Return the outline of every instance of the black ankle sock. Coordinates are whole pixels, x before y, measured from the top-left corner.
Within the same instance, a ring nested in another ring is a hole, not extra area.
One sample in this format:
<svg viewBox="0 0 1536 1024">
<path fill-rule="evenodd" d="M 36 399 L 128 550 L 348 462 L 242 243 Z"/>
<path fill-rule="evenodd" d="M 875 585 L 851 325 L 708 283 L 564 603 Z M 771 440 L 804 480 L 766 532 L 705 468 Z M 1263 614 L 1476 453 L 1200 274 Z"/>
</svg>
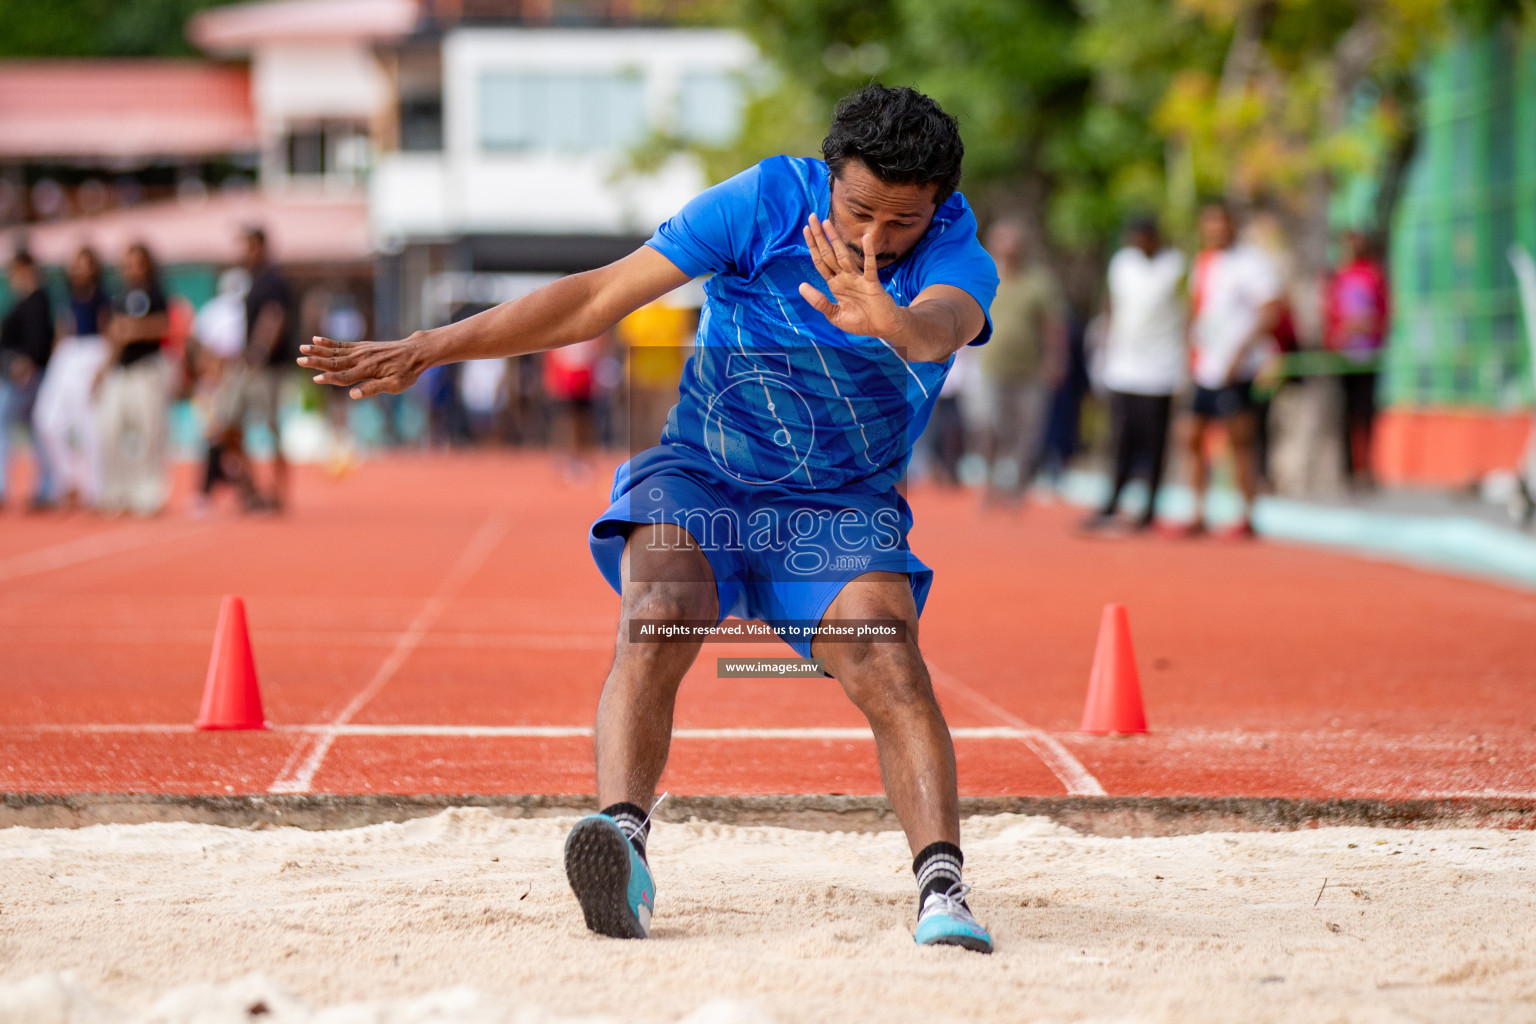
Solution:
<svg viewBox="0 0 1536 1024">
<path fill-rule="evenodd" d="M 961 882 L 961 873 L 963 862 L 963 854 L 957 845 L 939 840 L 925 847 L 914 857 L 913 870 L 917 878 L 919 889 L 919 911 L 930 892 L 946 893 Z"/>
<path fill-rule="evenodd" d="M 614 819 L 643 860 L 647 859 L 645 845 L 649 829 L 648 817 L 645 811 L 637 805 L 627 802 L 620 802 L 603 809 L 600 813 Z"/>
</svg>

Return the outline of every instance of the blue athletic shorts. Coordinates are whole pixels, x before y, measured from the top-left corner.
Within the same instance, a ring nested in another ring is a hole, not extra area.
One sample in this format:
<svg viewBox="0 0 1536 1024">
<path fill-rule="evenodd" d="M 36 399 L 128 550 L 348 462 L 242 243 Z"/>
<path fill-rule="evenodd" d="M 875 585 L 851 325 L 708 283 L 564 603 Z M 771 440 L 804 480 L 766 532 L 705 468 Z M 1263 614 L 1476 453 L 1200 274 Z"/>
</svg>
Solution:
<svg viewBox="0 0 1536 1024">
<path fill-rule="evenodd" d="M 870 571 L 907 573 L 919 615 L 932 583 L 933 572 L 910 552 L 906 538 L 913 521 L 909 506 L 894 488 L 884 493 L 862 493 L 854 489 L 806 492 L 740 480 L 704 453 L 687 445 L 663 444 L 639 453 L 615 471 L 611 506 L 592 524 L 588 538 L 596 565 L 615 590 L 621 591 L 621 554 L 633 524 L 670 523 L 682 526 L 701 547 L 714 572 L 721 620 L 730 616 L 773 624 L 781 622 L 818 623 L 846 582 Z M 810 641 L 784 640 L 803 656 L 810 657 Z"/>
</svg>

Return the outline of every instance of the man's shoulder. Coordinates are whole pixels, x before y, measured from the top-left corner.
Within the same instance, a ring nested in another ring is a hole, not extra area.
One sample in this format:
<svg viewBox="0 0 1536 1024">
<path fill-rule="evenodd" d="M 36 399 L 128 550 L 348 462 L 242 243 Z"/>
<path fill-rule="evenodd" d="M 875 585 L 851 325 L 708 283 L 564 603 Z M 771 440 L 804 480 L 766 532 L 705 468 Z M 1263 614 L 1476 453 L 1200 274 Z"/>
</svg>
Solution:
<svg viewBox="0 0 1536 1024">
<path fill-rule="evenodd" d="M 758 205 L 768 213 L 770 222 L 776 222 L 783 217 L 797 229 L 808 212 L 819 205 L 819 197 L 826 189 L 830 171 L 824 162 L 810 158 L 781 155 L 764 159 L 743 173 L 743 187 L 749 185 L 755 189 Z"/>
<path fill-rule="evenodd" d="M 948 233 L 953 229 L 968 229 L 974 235 L 976 227 L 976 218 L 963 193 L 956 191 L 937 208 L 929 228 L 922 241 L 931 241 Z"/>
<path fill-rule="evenodd" d="M 825 162 L 816 158 L 785 155 L 777 155 L 763 159 L 748 170 L 756 172 L 765 184 L 787 185 L 793 183 L 805 187 L 818 186 L 825 183 L 830 172 Z"/>
</svg>

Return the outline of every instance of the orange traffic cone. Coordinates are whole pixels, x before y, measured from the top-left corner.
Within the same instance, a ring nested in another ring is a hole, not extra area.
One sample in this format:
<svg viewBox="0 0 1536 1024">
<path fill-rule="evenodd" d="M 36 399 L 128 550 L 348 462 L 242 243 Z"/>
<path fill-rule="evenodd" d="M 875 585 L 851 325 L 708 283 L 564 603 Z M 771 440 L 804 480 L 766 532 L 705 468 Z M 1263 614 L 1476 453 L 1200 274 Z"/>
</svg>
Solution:
<svg viewBox="0 0 1536 1024">
<path fill-rule="evenodd" d="M 223 599 L 200 712 L 195 725 L 199 730 L 259 730 L 268 728 L 264 716 L 247 626 L 243 601 L 238 596 L 226 595 Z"/>
<path fill-rule="evenodd" d="M 1148 732 L 1126 611 L 1123 605 L 1109 604 L 1104 609 L 1081 726 L 1081 732 L 1097 734 L 1127 734 Z"/>
</svg>

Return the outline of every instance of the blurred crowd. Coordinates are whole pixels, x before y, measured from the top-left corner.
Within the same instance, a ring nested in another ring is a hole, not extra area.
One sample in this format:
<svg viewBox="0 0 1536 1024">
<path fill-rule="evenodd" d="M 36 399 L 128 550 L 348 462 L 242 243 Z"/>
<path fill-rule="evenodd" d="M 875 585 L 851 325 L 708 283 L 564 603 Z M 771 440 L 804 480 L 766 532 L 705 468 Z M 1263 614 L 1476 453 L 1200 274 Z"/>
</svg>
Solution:
<svg viewBox="0 0 1536 1024">
<path fill-rule="evenodd" d="M 1190 255 L 1166 242 L 1155 219 L 1141 217 L 1127 227 L 1123 246 L 1110 258 L 1094 317 L 1076 317 L 1037 240 L 1016 222 L 994 224 L 985 238 L 1001 274 L 989 344 L 960 351 L 928 430 L 922 466 L 938 483 L 977 485 L 987 502 L 1017 503 L 1041 472 L 1056 478 L 1085 445 L 1108 475 L 1107 497 L 1083 525 L 1096 532 L 1151 529 L 1171 449 L 1184 464 L 1194 502 L 1193 516 L 1169 528 L 1190 535 L 1207 531 L 1204 499 L 1216 460 L 1242 497 L 1236 533 L 1251 536 L 1254 497 L 1269 488 L 1315 493 L 1321 466 L 1334 466 L 1337 482 L 1358 489 L 1372 488 L 1371 454 L 1378 366 L 1389 329 L 1389 283 L 1372 239 L 1354 231 L 1339 239 L 1341 258 L 1318 295 L 1293 280 L 1281 233 L 1259 217 L 1245 230 L 1229 207 L 1213 202 L 1200 212 L 1198 250 Z M 1145 481 L 1145 499 L 1129 515 L 1120 515 L 1128 484 L 1138 476 Z M 1304 364 L 1296 356 L 1308 347 L 1327 357 Z M 1310 332 L 1297 329 L 1301 318 L 1316 324 Z"/>
<path fill-rule="evenodd" d="M 205 514 L 224 491 L 247 513 L 281 512 L 288 500 L 288 455 L 300 411 L 314 412 L 329 429 L 323 443 L 304 454 L 324 457 L 334 476 L 350 471 L 361 447 L 513 445 L 552 449 L 568 481 L 580 485 L 590 480 L 599 450 L 624 446 L 630 438 L 659 437 L 693 339 L 697 311 L 658 302 L 634 312 L 607 335 L 553 352 L 432 368 L 409 392 L 353 403 L 343 389 L 312 386 L 295 366 L 299 339 L 317 333 L 342 342 L 367 338 L 370 322 L 355 294 L 336 281 L 297 288 L 272 260 L 264 231 L 251 228 L 241 238 L 243 258 L 219 276 L 216 294 L 197 310 L 166 289 L 154 256 L 145 244 L 130 245 L 111 269 L 91 247 L 80 248 L 64 271 L 64 287 L 50 290 L 44 270 L 23 248 L 8 267 L 11 300 L 0 324 L 0 507 L 19 504 L 32 512 L 85 509 L 108 515 L 155 515 L 165 508 L 173 490 L 173 457 L 196 455 L 201 463 L 188 503 L 193 515 Z M 194 453 L 172 442 L 178 423 L 195 425 Z M 29 494 L 12 494 L 6 485 L 30 477 Z M 452 312 L 457 320 L 487 307 L 463 304 Z M 30 457 L 31 474 L 18 474 L 23 448 Z"/>
<path fill-rule="evenodd" d="M 406 395 L 371 398 L 368 419 L 341 389 L 308 389 L 293 365 L 299 337 L 317 333 L 345 342 L 368 337 L 369 321 L 356 297 L 343 287 L 296 289 L 272 261 L 264 232 L 251 228 L 242 236 L 243 259 L 220 275 L 216 294 L 197 311 L 167 297 L 154 256 L 142 243 L 122 252 L 111 291 L 98 253 L 82 247 L 67 267 L 67 296 L 48 291 L 41 268 L 22 250 L 8 267 L 12 301 L 0 325 L 0 492 L 34 511 L 83 507 L 107 514 L 155 515 L 169 500 L 169 410 L 184 402 L 200 435 L 201 468 L 190 499 L 193 514 L 206 512 L 222 489 L 246 512 L 279 512 L 289 497 L 282 422 L 303 395 L 329 428 L 329 466 L 338 475 L 354 465 L 361 431 L 367 445 L 514 445 L 551 449 L 570 483 L 585 484 L 601 449 L 652 445 L 661 433 L 696 326 L 698 311 L 660 301 L 635 312 L 608 335 L 549 353 L 433 368 Z M 1170 461 L 1181 460 L 1195 500 L 1193 517 L 1173 528 L 1196 535 L 1206 529 L 1202 499 L 1214 464 L 1243 498 L 1237 531 L 1251 534 L 1253 499 L 1268 487 L 1306 491 L 1324 466 L 1355 487 L 1370 488 L 1377 366 L 1388 331 L 1388 284 L 1371 238 L 1352 232 L 1339 239 L 1340 261 L 1319 295 L 1308 298 L 1292 279 L 1281 234 L 1258 218 L 1244 226 L 1225 205 L 1211 204 L 1199 216 L 1199 249 L 1189 254 L 1167 243 L 1154 219 L 1135 220 L 1108 265 L 1091 318 L 1076 313 L 1044 249 L 1019 221 L 995 222 L 984 238 L 1001 274 L 990 343 L 960 351 L 914 461 L 914 473 L 946 486 L 974 485 L 988 504 L 1020 504 L 1033 480 L 1054 480 L 1084 456 L 1105 471 L 1105 501 L 1083 525 L 1097 531 L 1148 529 Z M 32 449 L 31 494 L 10 494 L 8 472 L 17 443 Z M 1129 483 L 1143 479 L 1139 506 L 1121 515 Z M 1299 351 L 1321 348 L 1329 362 L 1297 363 Z M 247 442 L 249 430 L 264 437 L 258 460 Z M 452 317 L 472 316 L 485 306 L 462 305 Z"/>
<path fill-rule="evenodd" d="M 220 277 L 218 294 L 194 314 L 168 297 L 153 253 L 141 242 L 127 246 L 116 269 L 120 287 L 111 292 L 101 257 L 90 247 L 79 248 L 66 269 L 66 299 L 56 307 L 37 262 L 23 249 L 15 254 L 8 272 L 12 304 L 0 324 L 0 503 L 8 492 L 13 442 L 30 444 L 33 472 L 26 507 L 31 511 L 84 508 L 107 515 L 159 513 L 169 499 L 169 412 L 182 399 L 196 408 L 205 436 L 202 482 L 193 510 L 204 508 L 217 487 L 227 484 L 247 511 L 280 511 L 287 495 L 287 467 L 281 445 L 274 445 L 264 483 L 259 485 L 244 443 L 246 425 L 253 422 L 277 438 L 280 407 L 296 353 L 297 310 L 289 283 L 268 258 L 265 233 L 254 228 L 243 235 L 243 260 Z"/>
</svg>

